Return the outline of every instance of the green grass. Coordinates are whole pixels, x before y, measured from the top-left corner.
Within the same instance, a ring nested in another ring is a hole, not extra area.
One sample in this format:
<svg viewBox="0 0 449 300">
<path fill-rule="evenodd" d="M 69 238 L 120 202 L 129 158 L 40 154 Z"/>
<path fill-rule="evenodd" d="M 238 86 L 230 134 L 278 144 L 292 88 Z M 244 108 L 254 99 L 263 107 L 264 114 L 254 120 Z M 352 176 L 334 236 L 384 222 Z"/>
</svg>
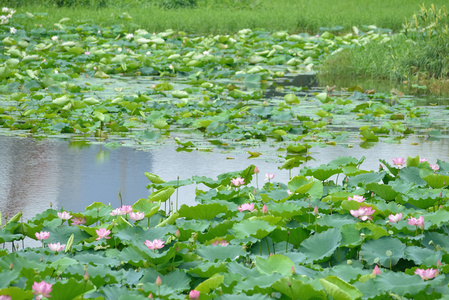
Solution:
<svg viewBox="0 0 449 300">
<path fill-rule="evenodd" d="M 261 0 L 257 1 L 231 0 L 224 1 L 214 0 L 198 0 L 198 8 L 186 9 L 164 9 L 152 2 L 145 2 L 141 0 L 130 0 L 122 2 L 114 0 L 114 5 L 96 9 L 91 7 L 81 6 L 57 8 L 48 4 L 49 0 L 36 1 L 32 3 L 42 3 L 33 5 L 26 1 L 16 0 L 9 0 L 10 5 L 16 3 L 17 12 L 46 13 L 45 18 L 32 20 L 24 19 L 22 23 L 27 28 L 33 28 L 41 24 L 46 28 L 50 28 L 62 18 L 69 17 L 77 21 L 91 20 L 95 24 L 102 26 L 107 26 L 115 24 L 124 24 L 128 29 L 141 28 L 152 32 L 162 31 L 169 28 L 190 33 L 232 33 L 244 28 L 263 28 L 271 31 L 284 30 L 291 32 L 306 32 L 318 33 L 321 27 L 343 26 L 345 31 L 350 31 L 352 26 L 375 25 L 379 27 L 399 30 L 406 17 L 409 18 L 419 7 L 423 3 L 434 3 L 438 6 L 448 2 L 444 0 L 425 1 L 419 0 L 401 0 L 393 1 L 387 0 L 367 1 L 347 0 L 343 1 L 327 0 L 281 0 L 275 1 Z M 122 12 L 127 12 L 134 18 L 127 23 L 120 17 Z"/>
<path fill-rule="evenodd" d="M 409 85 L 427 86 L 432 93 L 449 94 L 449 61 L 449 14 L 445 14 L 443 9 L 439 12 L 439 8 L 433 9 L 428 7 L 422 9 L 415 14 L 407 24 L 407 31 L 387 39 L 371 42 L 363 46 L 344 50 L 329 57 L 321 68 L 321 72 L 331 78 L 342 77 L 358 77 L 384 79 L 404 82 Z"/>
</svg>

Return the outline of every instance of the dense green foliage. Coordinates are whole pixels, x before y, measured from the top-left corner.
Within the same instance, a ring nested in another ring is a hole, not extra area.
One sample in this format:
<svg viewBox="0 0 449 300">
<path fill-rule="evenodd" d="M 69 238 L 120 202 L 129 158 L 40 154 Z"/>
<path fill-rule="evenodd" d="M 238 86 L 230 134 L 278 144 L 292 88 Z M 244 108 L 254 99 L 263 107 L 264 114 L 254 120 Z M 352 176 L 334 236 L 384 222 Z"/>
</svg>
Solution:
<svg viewBox="0 0 449 300">
<path fill-rule="evenodd" d="M 122 23 L 121 13 L 126 12 L 133 17 L 133 22 L 124 24 L 128 30 L 138 28 L 153 32 L 164 31 L 169 28 L 192 33 L 232 33 L 245 28 L 263 28 L 270 31 L 279 30 L 286 30 L 290 32 L 319 32 L 321 27 L 331 28 L 342 25 L 344 32 L 348 32 L 352 26 L 373 25 L 399 31 L 405 18 L 409 18 L 423 1 L 417 0 L 405 0 L 391 1 L 387 0 L 373 1 L 363 1 L 347 0 L 343 1 L 323 0 L 319 1 L 301 0 L 279 0 L 275 1 L 261 0 L 255 1 L 251 0 L 200 0 L 196 1 L 178 0 L 153 1 L 139 0 L 85 0 L 81 1 L 63 0 L 8 0 L 1 3 L 13 5 L 19 12 L 43 13 L 47 14 L 46 18 L 37 20 L 28 20 L 24 25 L 28 28 L 34 28 L 40 24 L 48 29 L 62 18 L 69 17 L 76 21 L 91 19 L 95 25 L 106 26 Z M 427 5 L 434 2 L 437 6 L 447 3 L 443 0 L 424 1 Z M 75 5 L 57 8 L 57 2 Z M 167 9 L 167 7 L 182 7 L 191 7 L 187 9 Z M 91 4 L 86 7 L 81 4 Z"/>
<path fill-rule="evenodd" d="M 24 222 L 20 222 L 20 214 L 10 219 L 0 230 L 0 241 L 11 246 L 11 250 L 0 250 L 0 294 L 10 295 L 14 299 L 32 299 L 32 283 L 43 281 L 51 285 L 50 299 L 146 299 L 151 295 L 160 299 L 186 299 L 191 290 L 200 291 L 200 299 L 407 299 L 446 299 L 449 294 L 448 279 L 445 274 L 449 273 L 447 183 L 449 179 L 449 164 L 440 160 L 434 165 L 418 157 L 394 161 L 395 167 L 381 159 L 382 166 L 378 172 L 359 169 L 361 161 L 350 157 L 340 157 L 316 168 L 302 168 L 288 183 L 274 182 L 273 177 L 259 189 L 251 185 L 256 168 L 252 165 L 243 170 L 219 175 L 217 179 L 197 176 L 191 179 L 166 182 L 155 174 L 145 173 L 151 182 L 147 187 L 156 190 L 146 199 L 141 199 L 131 206 L 123 206 L 119 210 L 101 203 L 93 203 L 83 212 L 69 214 L 49 209 Z M 162 203 L 167 202 L 177 187 L 191 183 L 204 184 L 206 189 L 197 191 L 198 206 L 193 207 L 183 206 L 176 212 L 159 209 Z M 40 238 L 43 246 L 19 248 L 19 240 Z M 341 173 L 343 180 L 339 183 L 330 178 Z"/>
<path fill-rule="evenodd" d="M 379 39 L 373 43 L 366 44 L 361 47 L 356 47 L 343 51 L 330 59 L 324 64 L 324 71 L 333 76 L 361 76 L 406 81 L 410 83 L 421 84 L 425 83 L 432 79 L 438 79 L 432 89 L 449 92 L 449 84 L 444 82 L 449 76 L 449 16 L 445 7 L 437 8 L 433 6 L 428 7 L 422 6 L 419 12 L 403 24 L 403 29 L 400 34 L 387 38 Z"/>
</svg>

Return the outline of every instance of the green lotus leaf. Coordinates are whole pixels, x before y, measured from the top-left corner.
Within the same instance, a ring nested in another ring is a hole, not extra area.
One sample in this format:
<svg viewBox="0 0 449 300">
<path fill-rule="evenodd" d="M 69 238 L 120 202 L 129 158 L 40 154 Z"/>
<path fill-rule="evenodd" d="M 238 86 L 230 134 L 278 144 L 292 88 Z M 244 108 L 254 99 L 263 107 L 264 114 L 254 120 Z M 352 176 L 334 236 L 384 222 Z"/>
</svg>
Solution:
<svg viewBox="0 0 449 300">
<path fill-rule="evenodd" d="M 307 176 L 312 176 L 317 179 L 321 181 L 323 181 L 327 179 L 333 175 L 340 173 L 342 173 L 342 171 L 341 167 L 337 167 L 322 165 L 318 166 L 320 167 L 312 168 L 308 168 L 301 170 L 300 174 Z"/>
<path fill-rule="evenodd" d="M 320 275 L 325 276 L 333 275 L 336 276 L 340 279 L 343 280 L 348 283 L 352 282 L 358 279 L 362 276 L 370 274 L 372 274 L 372 270 L 365 269 L 361 266 L 358 266 L 343 264 L 336 266 L 332 268 L 328 268 Z"/>
<path fill-rule="evenodd" d="M 70 102 L 70 98 L 66 95 L 63 96 L 55 99 L 52 102 L 57 105 L 62 106 L 63 106 Z"/>
<path fill-rule="evenodd" d="M 277 242 L 284 241 L 294 246 L 295 247 L 299 247 L 301 243 L 305 240 L 310 237 L 310 233 L 307 229 L 299 227 L 294 228 L 280 229 L 275 229 L 270 235 L 273 241 Z"/>
<path fill-rule="evenodd" d="M 433 279 L 429 281 L 425 281 L 421 279 L 418 275 L 409 275 L 404 273 L 398 272 L 399 273 L 386 271 L 381 274 L 377 276 L 373 279 L 379 291 L 384 291 L 389 292 L 394 291 L 394 293 L 400 296 L 411 295 L 417 294 L 421 291 L 425 290 L 428 286 L 435 287 L 441 284 L 444 279 L 444 276 L 437 276 Z"/>
<path fill-rule="evenodd" d="M 10 287 L 6 288 L 0 289 L 0 295 L 7 295 L 11 297 L 11 299 L 24 300 L 32 299 L 33 295 L 33 294 L 32 290 L 26 290 L 16 287 Z M 8 276 L 4 276 L 2 277 L 6 277 Z"/>
<path fill-rule="evenodd" d="M 64 272 L 64 271 L 67 267 L 79 264 L 80 263 L 76 260 L 68 257 L 63 257 L 51 263 L 51 266 L 59 272 Z"/>
<path fill-rule="evenodd" d="M 421 244 L 425 247 L 429 249 L 435 250 L 435 247 L 446 249 L 449 249 L 449 239 L 447 239 L 447 232 L 443 234 L 444 233 L 434 232 L 425 232 L 424 234 L 424 238 L 421 242 Z"/>
<path fill-rule="evenodd" d="M 200 262 L 202 263 L 198 266 L 193 268 L 191 268 L 186 272 L 189 274 L 194 274 L 200 277 L 205 278 L 209 278 L 218 273 L 226 272 L 226 264 L 223 262 L 214 263 L 210 262 Z"/>
<path fill-rule="evenodd" d="M 137 210 L 139 212 L 144 212 L 146 217 L 148 218 L 157 213 L 160 207 L 160 203 L 159 202 L 155 203 L 148 199 L 140 198 L 137 202 L 132 205 L 133 209 Z"/>
<path fill-rule="evenodd" d="M 360 230 L 356 228 L 356 224 L 346 224 L 341 226 L 341 234 L 342 236 L 341 245 L 345 247 L 353 248 L 359 246 L 362 242 L 362 240 L 360 234 Z"/>
<path fill-rule="evenodd" d="M 340 230 L 332 228 L 326 231 L 319 233 L 313 235 L 304 241 L 302 243 L 298 250 L 300 252 L 307 256 L 307 262 L 323 262 L 329 259 L 340 244 L 342 237 Z"/>
<path fill-rule="evenodd" d="M 415 184 L 421 186 L 426 185 L 426 181 L 421 178 L 420 173 L 420 169 L 417 167 L 408 167 L 400 170 L 399 175 L 400 178 L 405 181 L 414 183 Z"/>
<path fill-rule="evenodd" d="M 162 178 L 157 175 L 147 172 L 145 172 L 144 175 L 153 183 L 162 184 L 160 183 L 165 183 L 165 182 Z"/>
<path fill-rule="evenodd" d="M 377 195 L 382 198 L 388 201 L 392 200 L 396 199 L 395 198 L 398 194 L 399 193 L 395 191 L 392 186 L 388 185 L 375 183 L 374 182 L 365 185 L 366 190 L 372 191 Z"/>
<path fill-rule="evenodd" d="M 256 220 L 252 221 L 247 219 L 233 225 L 232 230 L 236 238 L 240 239 L 244 239 L 250 236 L 254 237 L 258 239 L 261 239 L 271 233 L 276 227 L 276 226 L 271 225 L 267 222 L 262 220 Z"/>
<path fill-rule="evenodd" d="M 302 281 L 302 277 L 298 279 L 290 277 L 284 277 L 274 283 L 272 287 L 277 291 L 285 295 L 290 299 L 318 300 L 324 300 L 328 299 L 328 298 L 324 291 L 315 289 L 311 284 L 306 283 Z"/>
<path fill-rule="evenodd" d="M 185 217 L 187 220 L 192 219 L 200 219 L 211 220 L 216 216 L 221 213 L 225 213 L 229 210 L 226 206 L 218 203 L 213 203 L 209 204 L 199 204 L 195 206 L 188 206 L 184 204 L 178 211 L 180 217 Z"/>
<path fill-rule="evenodd" d="M 206 246 L 201 246 L 197 248 L 197 254 L 203 258 L 207 261 L 217 262 L 218 261 L 232 261 L 236 259 L 240 256 L 247 255 L 243 248 L 239 245 L 229 245 L 225 246 L 217 245 L 216 246 L 212 245 Z"/>
<path fill-rule="evenodd" d="M 285 276 L 291 275 L 291 270 L 294 265 L 290 258 L 280 254 L 277 254 L 270 256 L 266 259 L 260 257 L 256 257 L 255 261 L 256 267 L 259 271 L 259 272 L 263 274 L 270 275 L 276 272 L 281 274 Z"/>
<path fill-rule="evenodd" d="M 372 130 L 365 129 L 360 132 L 363 137 L 364 140 L 373 142 L 377 142 L 379 139 L 379 137 L 374 134 Z"/>
<path fill-rule="evenodd" d="M 288 186 L 288 187 L 292 193 L 306 194 L 310 195 L 313 199 L 319 199 L 322 197 L 323 193 L 323 186 L 321 182 L 311 179 L 307 179 L 303 176 L 295 176 L 289 181 Z"/>
<path fill-rule="evenodd" d="M 268 203 L 267 206 L 269 212 L 275 216 L 280 216 L 286 219 L 289 219 L 295 216 L 303 214 L 306 209 L 307 209 L 307 204 L 302 207 L 296 204 L 296 203 L 289 202 L 285 202 L 283 203 Z"/>
<path fill-rule="evenodd" d="M 436 266 L 439 260 L 441 263 L 443 252 L 441 251 L 436 251 L 432 249 L 423 248 L 415 246 L 408 246 L 405 251 L 407 260 L 411 260 L 417 265 Z"/>
<path fill-rule="evenodd" d="M 162 189 L 155 191 L 149 195 L 149 200 L 156 202 L 163 202 L 167 201 L 174 192 L 175 190 L 174 188 L 170 186 L 167 186 Z"/>
<path fill-rule="evenodd" d="M 408 203 L 414 206 L 422 209 L 426 209 L 434 206 L 442 201 L 442 197 L 440 197 L 440 190 L 436 190 L 420 189 L 415 188 L 405 194 L 400 194 L 396 197 L 398 202 L 402 204 Z"/>
<path fill-rule="evenodd" d="M 438 174 L 431 174 L 424 177 L 423 178 L 427 183 L 430 187 L 435 188 L 443 188 L 449 185 L 449 176 Z"/>
<path fill-rule="evenodd" d="M 333 299 L 350 300 L 356 299 L 361 297 L 362 293 L 357 289 L 353 286 L 344 281 L 336 276 L 328 276 L 328 277 L 320 279 L 320 282 L 323 286 L 326 291 Z"/>
<path fill-rule="evenodd" d="M 176 98 L 186 98 L 190 95 L 185 91 L 182 91 L 176 90 L 172 92 L 172 96 Z"/>
<path fill-rule="evenodd" d="M 284 101 L 288 104 L 299 104 L 300 102 L 300 101 L 295 94 L 293 94 L 289 93 L 284 96 Z"/>
<path fill-rule="evenodd" d="M 367 261 L 367 263 L 371 265 L 377 263 L 387 268 L 396 265 L 401 258 L 404 259 L 405 257 L 405 253 L 406 245 L 397 239 L 390 237 L 382 237 L 376 240 L 370 240 L 363 243 L 361 249 L 360 254 L 363 260 Z"/>
</svg>

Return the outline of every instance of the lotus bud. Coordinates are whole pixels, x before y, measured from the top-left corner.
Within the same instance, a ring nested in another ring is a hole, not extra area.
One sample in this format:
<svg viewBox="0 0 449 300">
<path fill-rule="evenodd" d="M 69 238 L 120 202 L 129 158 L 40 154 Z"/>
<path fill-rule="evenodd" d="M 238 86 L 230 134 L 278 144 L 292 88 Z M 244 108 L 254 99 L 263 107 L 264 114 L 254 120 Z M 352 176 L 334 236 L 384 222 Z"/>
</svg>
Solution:
<svg viewBox="0 0 449 300">
<path fill-rule="evenodd" d="M 40 262 L 43 262 L 43 257 L 41 257 L 40 260 Z"/>
<path fill-rule="evenodd" d="M 191 290 L 189 293 L 189 299 L 199 299 L 200 293 L 200 291 L 195 290 Z"/>
<path fill-rule="evenodd" d="M 162 284 L 162 281 L 159 275 L 156 280 L 156 284 L 159 288 Z"/>
<path fill-rule="evenodd" d="M 442 198 L 443 196 L 441 191 L 439 197 Z"/>
<path fill-rule="evenodd" d="M 317 215 L 318 215 L 319 212 L 317 206 L 315 206 L 314 209 L 314 214 Z"/>
<path fill-rule="evenodd" d="M 255 166 L 254 173 L 257 174 L 259 173 L 259 168 L 258 170 L 257 166 Z"/>
<path fill-rule="evenodd" d="M 442 266 L 442 264 L 440 260 L 437 261 L 437 266 L 438 268 Z"/>
<path fill-rule="evenodd" d="M 382 273 L 382 272 L 377 265 L 376 265 L 373 270 L 372 273 L 374 276 L 379 275 Z"/>
<path fill-rule="evenodd" d="M 291 268 L 291 274 L 294 275 L 295 273 L 295 269 L 293 265 Z"/>
<path fill-rule="evenodd" d="M 254 189 L 254 195 L 257 195 L 257 191 L 258 190 Z"/>
<path fill-rule="evenodd" d="M 347 264 L 350 265 L 352 265 L 353 261 L 349 259 L 348 261 L 347 259 Z"/>
<path fill-rule="evenodd" d="M 265 215 L 268 211 L 268 208 L 267 207 L 265 203 L 262 210 Z"/>
<path fill-rule="evenodd" d="M 50 208 L 52 208 L 52 202 L 50 202 Z"/>
<path fill-rule="evenodd" d="M 270 255 L 270 257 L 274 255 L 273 253 L 270 253 L 269 257 Z"/>
<path fill-rule="evenodd" d="M 181 234 L 180 233 L 179 229 L 177 229 L 175 235 L 178 239 L 179 238 Z"/>
<path fill-rule="evenodd" d="M 374 197 L 374 192 L 372 192 L 371 195 L 371 197 Z"/>
<path fill-rule="evenodd" d="M 14 270 L 13 269 L 14 266 L 12 262 L 10 265 L 10 270 Z"/>
<path fill-rule="evenodd" d="M 151 292 L 148 297 L 149 299 L 153 299 L 153 294 Z"/>
<path fill-rule="evenodd" d="M 84 275 L 84 280 L 87 281 L 89 280 L 89 275 L 86 271 Z"/>
</svg>

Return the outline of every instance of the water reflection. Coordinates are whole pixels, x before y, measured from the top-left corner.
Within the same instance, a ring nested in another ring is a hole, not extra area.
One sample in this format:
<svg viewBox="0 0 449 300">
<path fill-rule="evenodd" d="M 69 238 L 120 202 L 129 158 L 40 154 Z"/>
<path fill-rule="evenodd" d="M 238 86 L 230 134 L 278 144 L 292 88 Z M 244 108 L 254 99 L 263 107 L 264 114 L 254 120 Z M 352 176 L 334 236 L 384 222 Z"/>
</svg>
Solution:
<svg viewBox="0 0 449 300">
<path fill-rule="evenodd" d="M 45 210 L 52 204 L 57 209 L 62 208 L 72 211 L 84 211 L 85 207 L 96 201 L 119 207 L 118 191 L 121 190 L 124 204 L 131 204 L 139 199 L 148 197 L 146 172 L 155 173 L 166 180 L 186 179 L 196 175 L 215 178 L 220 173 L 241 170 L 254 163 L 260 169 L 259 184 L 262 184 L 265 173 L 276 173 L 275 181 L 287 183 L 289 171 L 277 169 L 285 160 L 285 151 L 277 151 L 279 145 L 253 147 L 230 153 L 215 148 L 212 152 L 193 151 L 189 153 L 185 152 L 177 152 L 173 145 L 167 145 L 145 152 L 123 147 L 113 150 L 108 149 L 101 145 L 91 145 L 83 147 L 73 147 L 66 141 L 46 139 L 41 141 L 29 138 L 21 138 L 0 136 L 0 202 L 2 214 L 13 215 L 20 211 L 24 211 L 24 220 L 28 220 L 36 214 Z M 376 143 L 371 149 L 363 149 L 356 145 L 350 149 L 339 146 L 322 148 L 316 147 L 311 149 L 312 160 L 302 166 L 318 166 L 340 156 L 348 155 L 358 158 L 367 157 L 361 168 L 368 169 L 378 169 L 379 159 L 385 159 L 390 162 L 393 157 L 419 156 L 429 159 L 429 163 L 435 163 L 438 158 L 449 162 L 448 141 L 445 139 L 430 141 L 415 136 L 402 140 L 401 144 Z M 180 187 L 179 194 L 179 203 L 194 205 L 195 186 Z M 258 159 L 249 159 L 246 150 L 262 152 Z M 296 175 L 300 169 L 296 168 L 291 174 Z"/>
</svg>

